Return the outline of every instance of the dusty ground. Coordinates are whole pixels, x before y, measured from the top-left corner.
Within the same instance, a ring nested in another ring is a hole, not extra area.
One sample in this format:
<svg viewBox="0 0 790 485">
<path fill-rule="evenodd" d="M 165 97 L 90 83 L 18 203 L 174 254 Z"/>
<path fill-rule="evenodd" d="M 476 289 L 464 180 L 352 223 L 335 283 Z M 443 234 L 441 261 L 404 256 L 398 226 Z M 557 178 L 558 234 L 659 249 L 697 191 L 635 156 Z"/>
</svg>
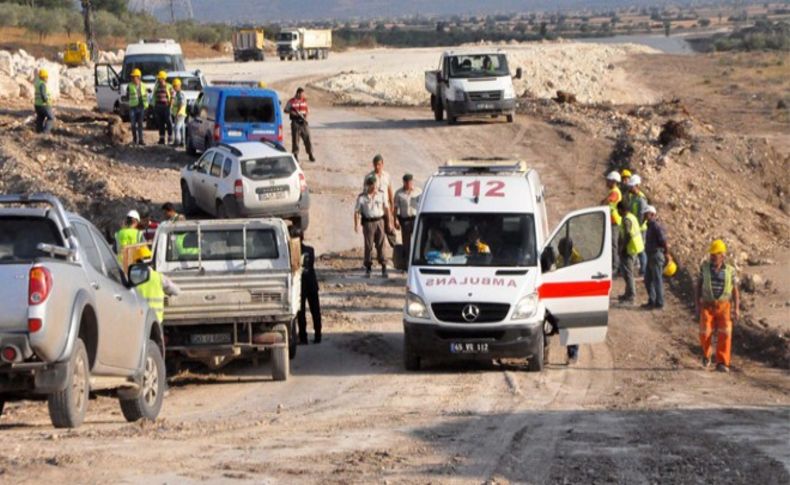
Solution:
<svg viewBox="0 0 790 485">
<path fill-rule="evenodd" d="M 696 325 L 684 302 L 671 295 L 664 313 L 612 307 L 607 343 L 583 347 L 579 364 L 567 367 L 560 349 L 552 348 L 548 369 L 541 374 L 526 373 L 523 363 L 451 366 L 437 361 L 424 372 L 405 374 L 400 363 L 403 278 L 362 280 L 358 237 L 351 231 L 351 203 L 374 153 L 382 153 L 394 177 L 408 170 L 422 181 L 446 158 L 470 155 L 520 155 L 540 171 L 548 190 L 552 222 L 569 210 L 596 204 L 604 195 L 600 177 L 609 165 L 622 120 L 613 119 L 609 128 L 595 115 L 569 106 L 560 121 L 553 109 L 536 102 L 512 124 L 472 121 L 452 127 L 434 123 L 425 108 L 335 107 L 330 96 L 310 91 L 314 114 L 312 124 L 318 162 L 305 167 L 315 202 L 309 239 L 319 249 L 326 342 L 300 348 L 287 383 L 270 382 L 268 369 L 237 365 L 220 374 L 187 372 L 174 379 L 160 420 L 152 424 L 124 424 L 114 399 L 103 394 L 91 402 L 87 424 L 76 431 L 53 431 L 43 403 L 10 403 L 0 422 L 5 444 L 0 455 L 0 481 L 58 481 L 150 483 L 226 482 L 277 483 L 789 483 L 790 471 L 790 381 L 786 370 L 754 349 L 738 347 L 729 376 L 699 369 Z M 0 113 L 0 171 L 5 190 L 35 185 L 58 187 L 61 173 L 73 164 L 58 161 L 49 147 L 47 160 L 37 161 L 35 154 L 43 146 L 66 144 L 79 163 L 91 161 L 68 180 L 108 180 L 94 194 L 75 182 L 62 194 L 102 223 L 129 204 L 149 199 L 156 204 L 177 197 L 178 169 L 184 158 L 153 147 L 133 151 L 113 145 L 101 122 L 76 123 L 39 142 L 17 124 L 25 114 L 13 110 Z M 316 63 L 300 74 L 295 63 L 230 64 L 224 61 L 203 66 L 210 75 L 267 78 L 283 93 L 332 74 L 330 64 Z M 774 257 L 763 272 L 779 290 L 787 289 L 786 260 Z M 776 235 L 767 232 L 758 239 L 744 238 L 744 243 L 782 249 Z M 773 306 L 771 318 L 786 324 L 789 310 Z M 363 62 L 362 54 L 350 53 L 337 64 Z M 776 200 L 765 212 L 782 222 Z M 57 160 L 57 172 L 45 177 L 42 171 Z M 729 150 L 728 129 L 725 123 L 719 128 Z M 663 181 L 661 171 L 654 171 L 657 189 Z M 617 281 L 613 295 L 623 290 Z"/>
</svg>

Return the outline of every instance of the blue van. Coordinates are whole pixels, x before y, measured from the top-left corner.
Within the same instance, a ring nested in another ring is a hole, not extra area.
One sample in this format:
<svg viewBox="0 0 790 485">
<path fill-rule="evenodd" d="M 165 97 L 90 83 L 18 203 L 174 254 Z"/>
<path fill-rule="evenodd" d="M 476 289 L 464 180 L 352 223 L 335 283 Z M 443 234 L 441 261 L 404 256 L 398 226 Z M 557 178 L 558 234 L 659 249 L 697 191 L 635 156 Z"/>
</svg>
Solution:
<svg viewBox="0 0 790 485">
<path fill-rule="evenodd" d="M 264 139 L 283 144 L 283 128 L 282 111 L 278 94 L 272 90 L 248 86 L 212 86 L 206 87 L 191 107 L 186 125 L 186 151 L 192 155 L 222 143 L 232 143 Z"/>
</svg>

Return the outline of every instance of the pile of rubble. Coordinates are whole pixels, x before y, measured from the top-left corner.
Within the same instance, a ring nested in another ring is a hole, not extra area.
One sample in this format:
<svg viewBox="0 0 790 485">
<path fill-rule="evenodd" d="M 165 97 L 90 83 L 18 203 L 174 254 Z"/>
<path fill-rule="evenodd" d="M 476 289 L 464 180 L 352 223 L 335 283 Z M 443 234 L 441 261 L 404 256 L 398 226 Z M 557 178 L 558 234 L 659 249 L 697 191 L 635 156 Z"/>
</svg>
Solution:
<svg viewBox="0 0 790 485">
<path fill-rule="evenodd" d="M 32 100 L 34 95 L 34 80 L 39 69 L 44 68 L 50 73 L 48 83 L 53 99 L 64 98 L 79 102 L 94 95 L 94 78 L 92 66 L 84 66 L 69 68 L 63 64 L 54 62 L 41 58 L 37 59 L 21 49 L 13 53 L 0 49 L 0 98 L 11 99 L 19 98 Z M 116 54 L 112 54 L 112 62 L 117 61 Z M 108 53 L 101 53 L 106 58 Z"/>
</svg>

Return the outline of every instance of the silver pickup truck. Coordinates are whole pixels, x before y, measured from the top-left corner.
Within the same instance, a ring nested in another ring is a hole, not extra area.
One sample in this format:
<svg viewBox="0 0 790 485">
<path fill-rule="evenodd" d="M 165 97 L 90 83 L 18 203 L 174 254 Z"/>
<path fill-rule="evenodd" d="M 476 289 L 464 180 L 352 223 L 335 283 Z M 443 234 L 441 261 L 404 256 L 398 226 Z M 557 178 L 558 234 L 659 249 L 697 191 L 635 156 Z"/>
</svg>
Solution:
<svg viewBox="0 0 790 485">
<path fill-rule="evenodd" d="M 295 327 L 301 292 L 301 267 L 298 240 L 290 239 L 286 223 L 280 219 L 227 219 L 174 222 L 160 225 L 154 240 L 155 269 L 170 278 L 180 288 L 180 294 L 166 298 L 164 324 L 168 362 L 176 365 L 183 360 L 199 361 L 214 369 L 219 368 L 237 358 L 256 358 L 263 354 L 271 352 L 272 375 L 275 380 L 286 380 L 290 371 L 289 361 L 296 355 Z"/>
<path fill-rule="evenodd" d="M 0 357 L 0 413 L 6 401 L 46 396 L 52 423 L 57 427 L 77 427 L 84 421 L 90 390 L 117 389 L 123 415 L 129 421 L 157 418 L 161 408 L 165 390 L 164 343 L 161 327 L 155 315 L 133 287 L 148 282 L 149 271 L 145 265 L 132 265 L 128 275 L 123 273 L 114 254 L 94 226 L 79 216 L 65 212 L 57 198 L 44 194 L 29 195 L 0 195 Z"/>
</svg>

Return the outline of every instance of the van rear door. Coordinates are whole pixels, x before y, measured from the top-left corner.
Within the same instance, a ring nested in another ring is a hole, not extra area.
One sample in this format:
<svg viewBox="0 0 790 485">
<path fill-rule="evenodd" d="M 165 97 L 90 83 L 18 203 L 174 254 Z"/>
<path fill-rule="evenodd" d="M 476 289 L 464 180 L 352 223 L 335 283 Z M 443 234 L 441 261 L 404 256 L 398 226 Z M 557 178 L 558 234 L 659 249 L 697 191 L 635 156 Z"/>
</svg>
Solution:
<svg viewBox="0 0 790 485">
<path fill-rule="evenodd" d="M 538 292 L 547 309 L 556 320 L 559 329 L 561 345 L 566 345 L 601 342 L 605 340 L 608 323 L 609 297 L 612 282 L 611 229 L 609 207 L 596 207 L 569 213 L 554 231 L 541 255 L 542 283 Z"/>
<path fill-rule="evenodd" d="M 239 93 L 229 94 L 225 97 L 223 111 L 224 130 L 222 139 L 227 142 L 235 142 L 266 139 L 276 142 L 278 125 L 277 120 L 277 104 L 274 97 L 270 96 L 252 95 L 244 90 Z"/>
</svg>

